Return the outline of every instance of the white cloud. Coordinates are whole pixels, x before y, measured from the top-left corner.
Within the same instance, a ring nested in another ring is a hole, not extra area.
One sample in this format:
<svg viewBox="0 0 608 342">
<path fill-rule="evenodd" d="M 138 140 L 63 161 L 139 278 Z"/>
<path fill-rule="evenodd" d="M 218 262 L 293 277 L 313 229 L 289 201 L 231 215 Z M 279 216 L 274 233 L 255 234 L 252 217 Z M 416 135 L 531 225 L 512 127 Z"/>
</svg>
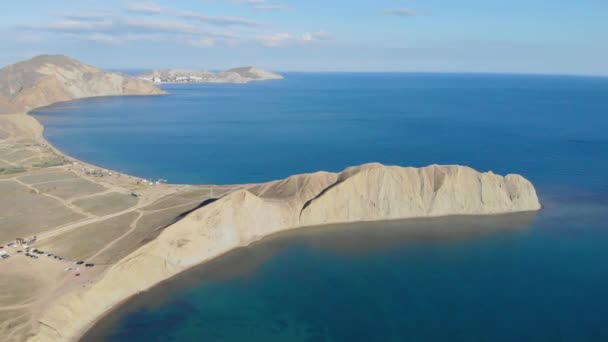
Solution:
<svg viewBox="0 0 608 342">
<path fill-rule="evenodd" d="M 201 38 L 199 39 L 195 39 L 189 40 L 189 44 L 196 47 L 212 47 L 216 45 L 216 40 L 211 38 Z"/>
<path fill-rule="evenodd" d="M 331 39 L 330 35 L 323 31 L 298 34 L 284 33 L 273 33 L 270 26 L 247 18 L 224 16 L 213 16 L 198 12 L 181 10 L 162 6 L 149 2 L 129 3 L 128 8 L 116 12 L 100 11 L 58 14 L 54 21 L 44 24 L 17 27 L 26 34 L 47 39 L 54 37 L 76 39 L 111 44 L 119 44 L 127 42 L 140 41 L 174 43 L 202 47 L 212 47 L 220 45 L 231 46 L 242 44 L 257 44 L 273 47 L 291 44 L 308 44 Z M 240 3 L 256 6 L 273 6 L 266 0 L 236 0 Z M 152 18 L 147 14 L 156 14 Z"/>
<path fill-rule="evenodd" d="M 144 3 L 132 3 L 128 5 L 128 11 L 130 12 L 144 14 L 161 14 L 162 10 L 162 8 L 159 4 L 155 3 L 146 2 Z"/>
<path fill-rule="evenodd" d="M 384 11 L 384 14 L 404 17 L 408 17 L 420 15 L 421 14 L 417 11 L 410 8 L 400 8 L 396 9 L 393 9 Z"/>
<path fill-rule="evenodd" d="M 121 42 L 120 40 L 115 37 L 111 35 L 99 33 L 95 33 L 91 34 L 83 35 L 80 38 L 91 41 L 98 42 L 113 44 L 116 44 Z"/>
<path fill-rule="evenodd" d="M 266 1 L 268 0 L 243 0 L 242 2 L 246 3 L 253 6 L 254 9 L 261 10 L 273 11 L 274 10 L 284 10 L 290 8 L 286 5 L 272 2 L 273 3 Z"/>
<path fill-rule="evenodd" d="M 328 33 L 324 31 L 319 31 L 317 32 L 306 32 L 302 34 L 299 38 L 300 41 L 305 42 L 317 42 L 331 40 L 332 36 Z"/>
<path fill-rule="evenodd" d="M 280 4 L 263 4 L 265 3 L 261 4 L 254 5 L 254 8 L 258 10 L 271 11 L 275 11 L 286 10 L 290 8 L 286 5 Z"/>
<path fill-rule="evenodd" d="M 220 2 L 236 4 L 241 5 L 248 5 L 252 7 L 257 10 L 272 11 L 285 10 L 291 8 L 284 4 L 279 3 L 275 2 L 271 2 L 267 0 L 200 0 L 203 2 L 207 3 Z"/>
<path fill-rule="evenodd" d="M 257 22 L 242 18 L 234 17 L 212 16 L 208 16 L 197 12 L 189 11 L 185 11 L 171 10 L 166 12 L 173 16 L 185 19 L 198 21 L 219 26 L 232 26 L 255 27 L 262 27 L 266 25 Z"/>
<path fill-rule="evenodd" d="M 320 31 L 318 32 L 306 32 L 300 35 L 295 35 L 288 33 L 278 33 L 267 35 L 258 35 L 255 39 L 263 45 L 269 47 L 274 47 L 283 46 L 292 43 L 309 43 L 330 40 L 331 36 L 326 32 Z"/>
<path fill-rule="evenodd" d="M 128 19 L 123 22 L 121 26 L 128 29 L 131 32 L 156 33 L 197 33 L 198 29 L 193 25 L 187 23 L 176 21 L 143 20 L 133 19 Z"/>
<path fill-rule="evenodd" d="M 277 34 L 265 35 L 257 35 L 257 39 L 262 45 L 270 47 L 274 47 L 284 45 L 287 43 L 294 41 L 295 37 L 288 33 L 275 33 Z"/>
</svg>

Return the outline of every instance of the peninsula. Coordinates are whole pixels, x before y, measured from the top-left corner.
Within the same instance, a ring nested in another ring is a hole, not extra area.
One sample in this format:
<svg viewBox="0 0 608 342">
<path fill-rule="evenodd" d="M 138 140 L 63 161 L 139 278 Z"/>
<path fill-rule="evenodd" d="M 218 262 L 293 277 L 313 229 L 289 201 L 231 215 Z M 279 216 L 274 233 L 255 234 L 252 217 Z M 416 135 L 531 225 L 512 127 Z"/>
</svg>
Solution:
<svg viewBox="0 0 608 342">
<path fill-rule="evenodd" d="M 159 69 L 144 73 L 138 76 L 139 79 L 156 83 L 156 84 L 169 83 L 235 83 L 239 84 L 257 81 L 275 80 L 284 78 L 281 75 L 251 66 L 247 67 L 234 68 L 223 72 L 216 73 L 204 70 Z"/>
<path fill-rule="evenodd" d="M 518 175 L 503 176 L 455 165 L 435 165 L 419 168 L 383 165 L 375 163 L 348 168 L 340 173 L 321 172 L 298 175 L 268 183 L 225 186 L 203 185 L 176 185 L 153 182 L 84 163 L 61 153 L 44 140 L 42 126 L 27 113 L 33 109 L 58 102 L 94 96 L 135 95 L 160 95 L 165 93 L 151 82 L 115 73 L 108 73 L 63 56 L 41 56 L 0 70 L 0 228 L 0 254 L 8 256 L 0 258 L 0 335 L 3 341 L 75 341 L 99 318 L 130 297 L 194 266 L 273 234 L 291 229 L 337 223 L 460 215 L 486 215 L 533 211 L 541 208 L 535 189 L 529 181 Z M 250 78 L 246 72 L 238 77 Z"/>
</svg>

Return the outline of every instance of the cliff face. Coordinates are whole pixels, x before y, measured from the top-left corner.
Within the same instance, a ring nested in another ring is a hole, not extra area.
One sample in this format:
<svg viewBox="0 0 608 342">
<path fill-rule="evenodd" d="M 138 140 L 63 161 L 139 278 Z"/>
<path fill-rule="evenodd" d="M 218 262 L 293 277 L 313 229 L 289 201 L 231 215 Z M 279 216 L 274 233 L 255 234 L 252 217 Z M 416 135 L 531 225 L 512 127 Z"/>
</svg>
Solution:
<svg viewBox="0 0 608 342">
<path fill-rule="evenodd" d="M 480 173 L 468 167 L 460 166 L 441 166 L 435 165 L 422 168 L 408 168 L 383 166 L 379 164 L 369 164 L 350 168 L 341 173 L 336 184 L 328 189 L 321 195 L 307 203 L 301 214 L 301 224 L 306 225 L 313 225 L 344 222 L 380 220 L 419 217 L 457 215 L 477 215 L 536 210 L 540 208 L 535 190 L 530 182 L 518 175 L 499 176 L 491 172 Z"/>
<path fill-rule="evenodd" d="M 331 223 L 451 215 L 481 215 L 540 210 L 540 206 L 535 189 L 529 181 L 518 175 L 499 176 L 490 172 L 480 173 L 468 167 L 456 166 L 431 166 L 419 169 L 369 164 L 350 168 L 339 174 L 323 172 L 294 176 L 284 180 L 250 187 L 233 192 L 191 213 L 183 219 L 168 227 L 153 241 L 135 251 L 111 268 L 102 279 L 84 292 L 65 297 L 41 319 L 41 330 L 33 339 L 38 341 L 63 340 L 76 336 L 99 315 L 126 298 L 146 289 L 186 269 L 274 233 L 299 227 Z"/>
<path fill-rule="evenodd" d="M 0 113 L 12 113 L 25 111 L 59 102 L 88 97 L 123 95 L 150 95 L 165 93 L 150 83 L 120 74 L 107 72 L 81 63 L 68 57 L 56 55 L 44 55 L 0 69 Z"/>
</svg>

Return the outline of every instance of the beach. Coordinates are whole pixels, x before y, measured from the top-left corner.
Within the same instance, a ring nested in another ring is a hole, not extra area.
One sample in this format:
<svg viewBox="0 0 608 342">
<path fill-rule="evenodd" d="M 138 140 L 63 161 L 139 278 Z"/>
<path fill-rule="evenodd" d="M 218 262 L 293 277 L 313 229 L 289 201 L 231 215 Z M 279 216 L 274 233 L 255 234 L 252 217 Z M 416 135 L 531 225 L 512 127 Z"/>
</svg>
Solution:
<svg viewBox="0 0 608 342">
<path fill-rule="evenodd" d="M 78 271 L 63 271 L 73 266 L 70 262 L 60 261 L 42 255 L 39 260 L 27 259 L 16 255 L 0 264 L 3 274 L 7 275 L 5 288 L 10 289 L 24 283 L 31 283 L 31 288 L 22 288 L 23 295 L 2 303 L 1 311 L 7 315 L 15 313 L 16 318 L 31 316 L 26 320 L 22 320 L 21 324 L 27 324 L 35 320 L 42 310 L 63 295 L 81 286 L 86 286 L 103 274 L 108 263 L 121 255 L 113 253 L 113 247 L 135 246 L 148 234 L 154 235 L 153 230 L 163 225 L 170 224 L 180 214 L 196 206 L 210 194 L 215 196 L 227 191 L 231 187 L 217 187 L 170 185 L 145 180 L 83 163 L 63 154 L 44 139 L 41 126 L 31 116 L 24 114 L 0 115 L 3 129 L 11 134 L 9 138 L 2 141 L 3 147 L 13 150 L 12 155 L 21 153 L 31 160 L 35 158 L 55 160 L 62 159 L 64 165 L 0 176 L 4 194 L 12 196 L 14 217 L 6 227 L 27 226 L 17 230 L 3 230 L 0 245 L 6 245 L 17 237 L 30 238 L 37 235 L 36 247 L 48 253 L 52 252 L 66 258 L 95 260 L 97 264 L 94 268 Z M 90 245 L 83 245 L 83 239 L 109 222 L 119 225 L 124 225 L 127 229 L 118 227 L 102 235 L 96 234 L 97 241 Z M 31 193 L 48 194 L 37 200 L 31 198 Z M 37 210 L 35 216 L 28 215 L 32 207 Z M 127 237 L 136 230 L 140 236 Z M 19 166 L 20 160 L 13 160 L 12 164 Z M 51 212 L 36 209 L 47 207 Z M 18 335 L 14 335 L 16 340 L 22 340 Z M 57 189 L 49 185 L 61 185 Z M 20 330 L 11 327 L 11 332 Z M 75 273 L 80 273 L 77 279 Z"/>
</svg>

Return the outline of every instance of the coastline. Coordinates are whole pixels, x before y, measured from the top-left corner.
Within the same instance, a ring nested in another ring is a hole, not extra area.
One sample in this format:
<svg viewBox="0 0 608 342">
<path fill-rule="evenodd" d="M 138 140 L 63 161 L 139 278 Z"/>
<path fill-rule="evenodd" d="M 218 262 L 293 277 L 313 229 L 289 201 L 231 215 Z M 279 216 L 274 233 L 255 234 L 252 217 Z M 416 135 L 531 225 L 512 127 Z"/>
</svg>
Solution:
<svg viewBox="0 0 608 342">
<path fill-rule="evenodd" d="M 227 241 L 218 249 L 212 249 L 203 254 L 198 248 L 189 252 L 183 260 L 175 260 L 172 264 L 168 255 L 162 257 L 151 247 L 160 243 L 157 239 L 135 250 L 101 274 L 93 285 L 83 290 L 69 292 L 52 303 L 43 314 L 39 322 L 39 331 L 29 339 L 35 341 L 58 340 L 78 340 L 91 328 L 107 315 L 121 306 L 134 296 L 172 278 L 185 271 L 219 257 L 233 250 L 286 231 L 311 227 L 321 227 L 336 222 L 329 222 L 313 225 L 302 225 L 285 218 L 276 220 L 276 216 L 270 214 L 270 218 L 262 219 L 262 225 L 271 225 L 247 238 Z M 34 108 L 24 113 L 14 114 L 18 119 L 20 115 L 36 125 L 29 127 L 34 139 L 46 145 L 59 155 L 73 162 L 77 162 L 93 167 L 98 166 L 82 162 L 62 152 L 44 138 L 44 126 L 31 112 L 40 108 Z M 135 270 L 155 270 L 154 274 L 136 282 L 127 282 L 130 288 L 121 288 L 121 293 L 112 292 L 109 296 L 104 286 L 110 283 L 110 288 L 115 290 L 113 285 L 125 276 L 125 272 L 130 273 Z M 247 190 L 236 190 L 232 192 L 238 204 L 251 200 Z M 368 220 L 346 220 L 340 222 L 347 223 L 379 221 L 376 217 Z M 188 216 L 181 221 L 176 222 L 171 226 L 183 226 Z M 319 192 L 335 181 L 331 179 L 329 183 L 320 185 Z M 57 334 L 56 330 L 49 328 L 54 326 L 61 327 L 61 333 Z M 431 216 L 427 215 L 422 217 L 456 216 L 453 214 Z M 416 218 L 416 216 L 388 218 L 393 219 Z M 249 188 L 256 185 L 240 185 L 241 188 Z M 164 269 L 158 269 L 158 265 L 164 265 Z M 138 258 L 143 255 L 149 258 Z M 133 176 L 122 174 L 127 177 Z"/>
<path fill-rule="evenodd" d="M 53 145 L 44 135 L 44 126 L 33 113 L 38 110 L 62 103 L 67 103 L 74 100 L 66 100 L 39 107 L 33 108 L 25 112 L 9 114 L 0 114 L 0 119 L 8 117 L 12 117 L 10 120 L 15 126 L 26 130 L 33 135 L 29 137 L 41 144 L 43 144 L 53 152 L 71 162 L 75 162 L 88 167 L 110 170 L 104 167 L 85 162 L 70 156 Z M 67 339 L 70 341 L 79 341 L 87 331 L 108 314 L 125 304 L 131 297 L 137 295 L 137 292 L 131 296 L 125 298 L 111 307 L 111 308 L 95 316 L 92 321 L 88 322 L 79 329 L 77 334 Z M 115 170 L 111 170 L 113 173 L 132 178 L 143 178 L 138 176 L 129 175 Z M 127 95 L 130 96 L 166 96 L 170 94 L 166 92 L 162 94 L 157 94 Z M 83 99 L 94 98 L 115 97 L 120 95 L 111 95 L 107 96 L 89 97 Z M 167 184 L 171 186 L 191 186 L 186 184 Z M 21 118 L 26 121 L 25 126 L 21 126 Z M 14 122 L 12 118 L 18 118 Z M 158 284 L 158 283 L 151 286 L 150 288 Z M 35 340 L 35 335 L 33 339 Z"/>
<path fill-rule="evenodd" d="M 274 233 L 252 242 L 248 245 L 236 247 L 222 254 L 187 269 L 153 285 L 149 288 L 128 298 L 117 304 L 101 315 L 85 329 L 79 338 L 90 337 L 93 329 L 92 336 L 98 337 L 97 332 L 106 330 L 98 327 L 99 322 L 105 328 L 106 320 L 115 321 L 112 316 L 130 305 L 131 301 L 141 295 L 148 296 L 150 291 L 158 292 L 158 288 L 172 282 L 181 283 L 181 277 L 192 279 L 190 275 L 212 263 L 224 264 L 226 257 L 232 256 L 250 248 L 261 248 L 257 246 L 272 246 L 277 241 L 289 240 L 293 238 L 317 236 L 329 233 L 330 239 L 336 239 L 336 236 L 343 236 L 354 229 L 358 233 L 382 234 L 377 231 L 374 232 L 374 228 L 388 229 L 388 234 L 394 238 L 386 241 L 390 245 L 394 245 L 396 241 L 402 241 L 402 236 L 395 233 L 398 226 L 400 233 L 402 228 L 410 232 L 405 234 L 430 234 L 427 238 L 443 241 L 461 240 L 491 235 L 497 232 L 517 232 L 522 230 L 537 219 L 537 212 L 523 212 L 516 213 L 489 215 L 482 217 L 477 216 L 461 215 L 427 218 L 415 218 L 366 222 L 357 222 L 306 227 L 301 227 Z M 456 224 L 455 231 L 451 228 L 447 229 L 438 235 L 431 235 L 438 232 L 429 233 L 425 225 L 429 224 L 434 227 L 443 226 L 448 220 Z M 380 248 L 387 248 L 375 246 L 371 249 Z M 466 221 L 466 228 L 462 223 Z"/>
</svg>

